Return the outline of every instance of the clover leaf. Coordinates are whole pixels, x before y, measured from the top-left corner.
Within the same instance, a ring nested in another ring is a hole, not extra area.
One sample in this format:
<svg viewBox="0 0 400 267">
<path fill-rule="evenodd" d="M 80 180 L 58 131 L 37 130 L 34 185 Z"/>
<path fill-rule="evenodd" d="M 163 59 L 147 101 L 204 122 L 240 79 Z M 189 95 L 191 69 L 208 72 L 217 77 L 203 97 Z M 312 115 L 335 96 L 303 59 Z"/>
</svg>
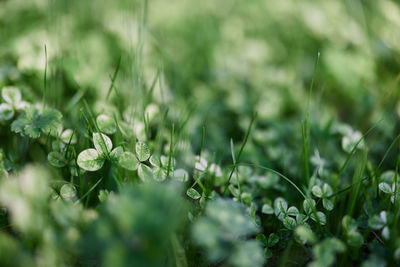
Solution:
<svg viewBox="0 0 400 267">
<path fill-rule="evenodd" d="M 36 138 L 40 137 L 41 133 L 55 135 L 58 131 L 61 125 L 62 114 L 58 110 L 54 109 L 46 109 L 43 111 L 39 111 L 39 109 L 35 107 L 31 106 L 26 109 L 11 125 L 11 130 L 14 132 L 19 133 L 23 136 L 28 136 L 32 138 Z"/>
<path fill-rule="evenodd" d="M 10 120 L 13 116 L 14 118 L 15 110 L 21 110 L 25 108 L 30 104 L 26 103 L 28 102 L 22 101 L 22 98 L 21 93 L 19 89 L 15 87 L 7 86 L 9 87 L 3 87 L 1 93 L 2 97 L 5 102 L 5 103 L 0 104 L 0 119 L 5 120 Z"/>
<path fill-rule="evenodd" d="M 323 205 L 325 209 L 329 211 L 333 210 L 334 206 L 333 202 L 330 198 L 333 193 L 333 191 L 330 185 L 326 183 L 324 183 L 322 187 L 322 189 L 319 185 L 315 185 L 312 187 L 312 191 L 313 195 L 317 197 L 322 199 Z"/>
<path fill-rule="evenodd" d="M 346 238 L 347 243 L 351 246 L 355 247 L 359 247 L 363 244 L 364 240 L 363 236 L 359 233 L 357 227 L 358 227 L 357 223 L 354 219 L 347 215 L 343 217 L 342 222 L 344 234 Z"/>
<path fill-rule="evenodd" d="M 107 116 L 109 115 L 101 114 L 96 118 L 96 122 L 98 126 L 100 131 L 110 135 L 115 133 L 117 128 L 116 129 L 116 124 L 112 117 Z"/>
<path fill-rule="evenodd" d="M 374 215 L 368 219 L 368 225 L 373 229 L 378 230 L 382 229 L 382 235 L 385 239 L 389 239 L 390 235 L 390 231 L 388 225 L 392 220 L 392 216 L 389 212 L 383 211 L 382 211 L 378 214 L 380 215 Z"/>
<path fill-rule="evenodd" d="M 78 166 L 83 169 L 89 171 L 96 171 L 100 169 L 103 165 L 105 160 L 99 152 L 95 149 L 90 148 L 83 151 L 78 155 L 77 162 Z"/>
<path fill-rule="evenodd" d="M 150 155 L 150 148 L 144 142 L 138 141 L 136 144 L 136 154 L 139 161 L 143 162 L 149 159 Z"/>
<path fill-rule="evenodd" d="M 396 201 L 394 200 L 400 201 L 400 190 L 399 188 L 400 184 L 398 183 L 397 182 L 397 187 L 396 189 L 396 184 L 394 181 L 392 185 L 391 185 L 386 182 L 382 182 L 380 183 L 379 184 L 379 188 L 383 193 L 392 195 L 391 196 L 391 202 L 393 203 Z"/>
<path fill-rule="evenodd" d="M 138 159 L 136 157 L 132 152 L 126 151 L 120 155 L 119 160 L 118 162 L 120 166 L 128 170 L 133 171 L 137 170 L 139 163 Z"/>
<path fill-rule="evenodd" d="M 77 141 L 76 135 L 74 133 L 71 129 L 67 129 L 63 131 L 62 131 L 60 135 L 60 138 L 63 143 L 68 144 L 68 143 L 75 144 Z"/>
<path fill-rule="evenodd" d="M 60 192 L 60 194 L 63 199 L 65 200 L 72 201 L 76 200 L 77 196 L 77 191 L 74 185 L 72 184 L 65 184 L 61 187 Z"/>
<path fill-rule="evenodd" d="M 196 200 L 201 198 L 201 194 L 195 189 L 193 188 L 189 188 L 186 193 L 189 197 L 195 200 Z"/>
<path fill-rule="evenodd" d="M 62 167 L 66 166 L 67 162 L 67 161 L 62 153 L 58 151 L 53 151 L 49 153 L 47 158 L 48 158 L 49 163 L 53 166 L 58 168 L 62 168 Z"/>
<path fill-rule="evenodd" d="M 9 120 L 13 117 L 15 113 L 14 110 L 11 105 L 5 103 L 1 103 L 3 104 L 0 104 L 0 119 L 5 120 Z"/>
<path fill-rule="evenodd" d="M 104 134 L 95 132 L 94 134 L 93 132 L 93 143 L 97 151 L 103 156 L 104 156 L 108 155 L 111 151 L 113 144 L 112 146 L 112 142 L 110 138 Z"/>
<path fill-rule="evenodd" d="M 139 178 L 143 181 L 149 181 L 152 177 L 153 179 L 153 173 L 151 169 L 151 168 L 144 164 L 139 164 L 138 169 L 138 174 Z"/>
<path fill-rule="evenodd" d="M 100 169 L 103 165 L 107 156 L 110 155 L 110 159 L 114 159 L 114 157 L 120 153 L 122 148 L 118 147 L 112 151 L 111 150 L 113 145 L 111 140 L 108 136 L 101 133 L 94 132 L 92 138 L 95 149 L 91 148 L 83 151 L 78 155 L 77 162 L 80 168 L 89 171 L 96 171 Z"/>
<path fill-rule="evenodd" d="M 18 88 L 9 86 L 10 87 L 3 87 L 2 92 L 2 97 L 6 102 L 14 107 L 16 107 L 19 102 L 21 102 L 22 97 L 21 94 L 20 90 Z"/>
</svg>

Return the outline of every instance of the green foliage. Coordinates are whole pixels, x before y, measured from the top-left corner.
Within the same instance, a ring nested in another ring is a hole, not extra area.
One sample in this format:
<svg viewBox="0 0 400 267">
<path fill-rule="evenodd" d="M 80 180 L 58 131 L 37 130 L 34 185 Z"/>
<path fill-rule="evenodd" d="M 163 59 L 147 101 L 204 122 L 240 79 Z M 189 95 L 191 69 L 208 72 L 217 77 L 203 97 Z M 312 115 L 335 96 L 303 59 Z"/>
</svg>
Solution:
<svg viewBox="0 0 400 267">
<path fill-rule="evenodd" d="M 57 134 L 58 129 L 61 125 L 62 114 L 58 110 L 54 109 L 46 109 L 42 111 L 35 107 L 31 106 L 26 108 L 22 114 L 11 124 L 11 129 L 13 132 L 21 134 L 23 136 L 28 136 L 31 138 L 36 138 L 40 137 L 41 133 L 48 135 L 48 134 L 55 135 Z"/>
<path fill-rule="evenodd" d="M 255 266 L 262 266 L 263 262 L 263 255 L 260 244 L 258 242 L 246 239 L 249 235 L 254 234 L 258 231 L 258 227 L 251 219 L 247 213 L 246 215 L 245 207 L 241 204 L 228 199 L 222 199 L 218 198 L 208 203 L 206 209 L 204 217 L 198 219 L 193 228 L 193 236 L 196 242 L 204 248 L 206 257 L 212 262 L 215 262 L 223 260 L 228 262 L 234 266 L 246 266 L 250 263 Z"/>
<path fill-rule="evenodd" d="M 81 241 L 82 248 L 87 255 L 86 261 L 106 266 L 112 266 L 115 264 L 122 266 L 132 265 L 137 266 L 160 266 L 168 262 L 167 266 L 176 266 L 173 259 L 166 260 L 171 256 L 169 251 L 171 240 L 171 235 L 180 227 L 183 222 L 185 207 L 180 198 L 176 193 L 181 189 L 174 184 L 162 185 L 150 184 L 146 184 L 135 187 L 126 186 L 118 195 L 109 196 L 101 208 L 99 215 L 102 220 L 97 220 L 88 226 L 88 230 Z"/>
<path fill-rule="evenodd" d="M 0 48 L 0 266 L 199 266 L 396 266 L 400 264 L 400 180 L 399 175 L 400 105 L 398 93 L 400 45 L 396 37 L 400 28 L 400 5 L 394 0 L 370 1 L 312 1 L 308 0 L 232 1 L 160 1 L 97 1 L 29 1 L 0 1 Z"/>
</svg>

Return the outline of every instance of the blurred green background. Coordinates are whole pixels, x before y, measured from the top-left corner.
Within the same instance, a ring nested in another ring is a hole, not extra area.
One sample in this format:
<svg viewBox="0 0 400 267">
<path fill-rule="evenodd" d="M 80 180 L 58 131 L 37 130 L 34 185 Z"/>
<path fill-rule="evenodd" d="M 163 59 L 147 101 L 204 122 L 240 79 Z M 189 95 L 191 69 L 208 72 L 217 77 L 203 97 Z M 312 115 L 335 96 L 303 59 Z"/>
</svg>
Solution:
<svg viewBox="0 0 400 267">
<path fill-rule="evenodd" d="M 24 0 L 2 0 L 0 4 L 0 85 L 12 83 L 23 84 L 27 82 L 36 94 L 41 95 L 43 84 L 42 78 L 45 64 L 45 45 L 47 49 L 49 84 L 49 100 L 52 105 L 71 115 L 79 113 L 68 109 L 67 100 L 84 96 L 101 110 L 110 85 L 110 79 L 121 56 L 121 68 L 115 83 L 121 97 L 113 99 L 120 106 L 134 105 L 139 111 L 144 97 L 159 72 L 153 95 L 153 101 L 168 107 L 171 119 L 179 121 L 188 114 L 192 114 L 187 130 L 190 142 L 199 150 L 202 126 L 206 126 L 206 141 L 209 148 L 218 155 L 230 159 L 229 140 L 241 141 L 253 112 L 258 112 L 258 127 L 254 134 L 265 145 L 276 136 L 289 140 L 302 130 L 300 124 L 307 107 L 310 84 L 317 55 L 321 54 L 311 101 L 310 118 L 317 128 L 326 129 L 334 121 L 345 122 L 364 132 L 375 121 L 385 118 L 379 125 L 379 140 L 393 137 L 398 124 L 398 90 L 400 54 L 400 7 L 395 1 L 383 0 L 332 1 L 280 0 L 263 1 L 259 0 L 245 1 L 224 0 L 216 1 L 137 1 Z M 318 137 L 314 130 L 314 138 L 318 143 Z M 273 124 L 275 133 L 268 129 Z"/>
</svg>

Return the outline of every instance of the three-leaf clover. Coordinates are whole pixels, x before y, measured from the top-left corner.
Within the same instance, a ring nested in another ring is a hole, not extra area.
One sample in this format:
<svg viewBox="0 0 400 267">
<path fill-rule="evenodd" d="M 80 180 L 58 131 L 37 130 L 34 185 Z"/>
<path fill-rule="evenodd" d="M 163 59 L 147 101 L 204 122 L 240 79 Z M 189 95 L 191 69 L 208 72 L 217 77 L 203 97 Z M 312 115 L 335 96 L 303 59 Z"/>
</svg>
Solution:
<svg viewBox="0 0 400 267">
<path fill-rule="evenodd" d="M 315 205 L 316 207 L 316 203 L 315 200 L 311 199 L 305 199 L 303 202 L 303 208 L 305 212 L 306 216 L 307 217 L 303 220 L 305 221 L 309 218 L 308 217 L 322 225 L 325 225 L 326 223 L 326 217 L 324 213 L 316 210 Z"/>
<path fill-rule="evenodd" d="M 296 217 L 299 213 L 298 209 L 294 206 L 288 207 L 288 204 L 284 198 L 278 197 L 274 202 L 274 212 L 278 219 L 282 221 L 285 227 L 291 230 L 294 230 L 297 224 L 295 219 L 292 217 Z"/>
<path fill-rule="evenodd" d="M 392 220 L 392 216 L 389 212 L 383 211 L 382 211 L 378 214 L 380 215 L 374 215 L 368 219 L 368 225 L 373 229 L 378 230 L 382 229 L 382 235 L 385 239 L 389 239 L 390 237 L 390 231 L 388 225 L 391 221 Z"/>
<path fill-rule="evenodd" d="M 364 142 L 359 140 L 363 139 L 362 138 L 362 136 L 361 132 L 352 129 L 350 126 L 346 125 L 342 125 L 339 130 L 343 136 L 342 141 L 342 148 L 345 152 L 350 153 L 358 143 L 357 149 L 359 149 L 363 148 L 364 144 Z"/>
<path fill-rule="evenodd" d="M 313 195 L 317 197 L 322 199 L 323 206 L 326 210 L 330 211 L 333 210 L 334 206 L 333 202 L 330 198 L 333 193 L 333 191 L 330 185 L 326 183 L 324 183 L 322 187 L 322 189 L 319 185 L 315 185 L 312 187 L 312 191 Z"/>
<path fill-rule="evenodd" d="M 90 148 L 83 151 L 78 155 L 77 162 L 78 166 L 83 169 L 87 171 L 96 171 L 102 168 L 107 157 L 111 159 L 117 159 L 122 149 L 121 147 L 117 147 L 112 150 L 113 145 L 111 139 L 106 135 L 98 132 L 94 132 L 92 137 L 95 148 L 96 149 Z"/>
<path fill-rule="evenodd" d="M 202 172 L 207 172 L 215 176 L 216 177 L 222 177 L 222 171 L 219 165 L 218 165 L 214 163 L 209 164 L 205 158 L 203 157 L 197 156 L 196 155 L 195 160 L 196 158 L 195 169 Z"/>
<path fill-rule="evenodd" d="M 5 120 L 9 120 L 14 117 L 15 111 L 17 110 L 21 110 L 28 106 L 30 104 L 26 103 L 28 102 L 22 101 L 22 98 L 21 93 L 19 89 L 15 87 L 3 87 L 1 93 L 2 97 L 5 102 L 5 103 L 0 104 L 0 119 Z"/>
<path fill-rule="evenodd" d="M 265 258 L 269 258 L 272 257 L 272 252 L 270 248 L 277 244 L 279 241 L 279 237 L 275 233 L 271 233 L 268 238 L 268 240 L 264 234 L 257 234 L 257 235 L 256 239 L 262 243 L 265 246 L 264 253 Z"/>
<path fill-rule="evenodd" d="M 152 169 L 143 162 L 147 161 L 150 157 L 151 153 L 150 152 L 150 148 L 144 142 L 138 141 L 135 147 L 135 154 L 128 151 L 122 152 L 118 159 L 119 165 L 124 168 L 131 171 L 138 171 L 138 175 L 141 180 L 144 181 L 151 179 L 153 175 Z"/>
<path fill-rule="evenodd" d="M 350 246 L 359 247 L 363 244 L 364 240 L 363 236 L 357 231 L 357 227 L 358 227 L 357 223 L 354 219 L 347 215 L 345 216 L 344 216 L 342 220 L 342 224 L 344 232 L 347 242 Z"/>
<path fill-rule="evenodd" d="M 398 182 L 396 187 L 396 183 L 392 182 L 394 183 L 391 185 L 389 183 L 385 182 L 381 182 L 380 184 L 379 182 L 379 188 L 383 193 L 388 194 L 391 196 L 391 202 L 393 203 L 396 201 L 394 200 L 400 201 L 400 182 L 399 184 Z"/>
<path fill-rule="evenodd" d="M 167 177 L 168 174 L 174 179 L 181 182 L 187 182 L 189 178 L 189 175 L 187 171 L 183 169 L 175 169 L 176 160 L 174 158 L 166 156 L 157 157 L 156 155 L 152 155 L 149 160 L 151 165 L 153 166 L 153 171 L 154 179 L 158 181 L 164 181 Z"/>
</svg>

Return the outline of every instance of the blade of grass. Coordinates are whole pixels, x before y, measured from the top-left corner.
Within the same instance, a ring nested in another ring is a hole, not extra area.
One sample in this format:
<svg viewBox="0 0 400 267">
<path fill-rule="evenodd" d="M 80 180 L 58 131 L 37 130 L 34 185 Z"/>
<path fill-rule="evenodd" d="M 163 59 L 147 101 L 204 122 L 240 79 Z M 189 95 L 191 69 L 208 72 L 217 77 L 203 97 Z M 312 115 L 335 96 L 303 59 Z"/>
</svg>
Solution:
<svg viewBox="0 0 400 267">
<path fill-rule="evenodd" d="M 118 75 L 120 69 L 121 61 L 121 55 L 118 60 L 116 68 L 112 77 L 111 78 L 111 83 L 106 96 L 106 100 L 108 100 L 112 91 L 115 87 L 115 81 Z"/>
<path fill-rule="evenodd" d="M 245 136 L 244 140 L 240 149 L 237 158 L 236 156 L 237 161 L 240 161 L 240 158 L 245 146 L 246 145 L 252 129 L 252 127 L 257 117 L 257 113 L 254 113 L 251 120 Z M 223 193 L 225 194 L 226 192 L 231 179 L 234 171 L 235 171 L 236 167 L 236 165 L 233 166 L 228 179 L 226 183 L 225 188 Z"/>
</svg>

